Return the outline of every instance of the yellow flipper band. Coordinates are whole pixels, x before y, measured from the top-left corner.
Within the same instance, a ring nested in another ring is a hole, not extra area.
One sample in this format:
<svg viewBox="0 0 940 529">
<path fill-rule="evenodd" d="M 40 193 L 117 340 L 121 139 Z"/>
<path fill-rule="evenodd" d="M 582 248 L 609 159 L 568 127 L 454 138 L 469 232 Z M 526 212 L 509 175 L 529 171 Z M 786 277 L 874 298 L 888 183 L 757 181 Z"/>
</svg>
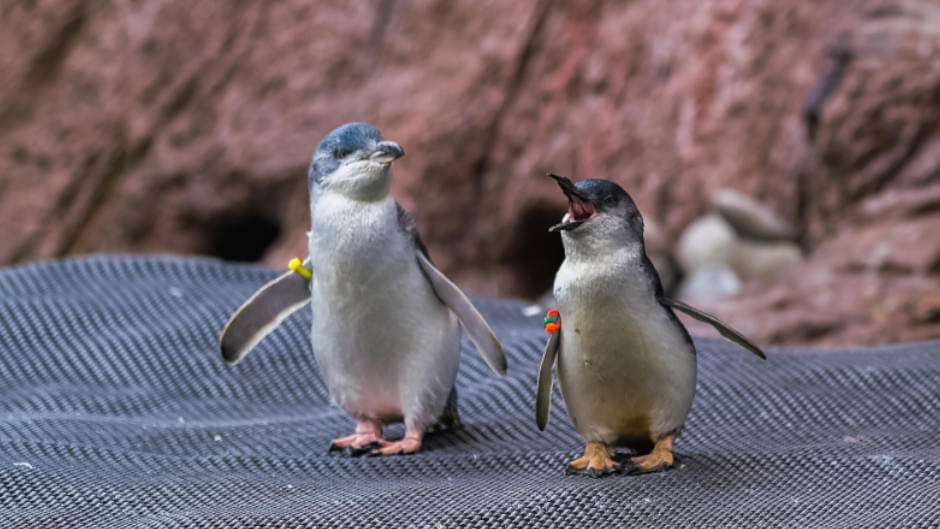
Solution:
<svg viewBox="0 0 940 529">
<path fill-rule="evenodd" d="M 306 269 L 303 265 L 301 259 L 295 257 L 289 261 L 288 266 L 289 269 L 297 273 L 306 279 L 311 280 L 312 276 L 311 272 Z"/>
</svg>

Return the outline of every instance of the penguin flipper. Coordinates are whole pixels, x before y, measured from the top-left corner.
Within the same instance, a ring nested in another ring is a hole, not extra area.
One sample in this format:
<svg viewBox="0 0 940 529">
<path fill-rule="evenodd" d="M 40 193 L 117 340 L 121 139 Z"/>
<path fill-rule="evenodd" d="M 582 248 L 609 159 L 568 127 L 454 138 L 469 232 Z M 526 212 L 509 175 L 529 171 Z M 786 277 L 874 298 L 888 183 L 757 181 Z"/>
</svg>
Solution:
<svg viewBox="0 0 940 529">
<path fill-rule="evenodd" d="M 223 359 L 230 364 L 235 364 L 260 342 L 265 336 L 271 332 L 285 319 L 310 301 L 310 280 L 293 271 L 288 271 L 263 286 L 238 308 L 228 321 L 220 334 L 219 343 Z M 309 264 L 309 258 L 303 262 L 305 269 Z"/>
<path fill-rule="evenodd" d="M 462 291 L 437 269 L 433 266 L 426 256 L 419 250 L 416 254 L 416 258 L 421 269 L 429 281 L 435 293 L 456 315 L 466 330 L 471 340 L 479 351 L 486 362 L 498 375 L 506 375 L 507 363 L 504 352 L 499 341 L 486 321 Z"/>
<path fill-rule="evenodd" d="M 660 297 L 659 300 L 664 306 L 679 310 L 692 317 L 698 320 L 711 325 L 725 338 L 738 344 L 763 359 L 767 359 L 765 353 L 757 346 L 749 340 L 742 334 L 714 316 L 677 300 L 673 300 L 665 297 Z"/>
<path fill-rule="evenodd" d="M 536 423 L 540 431 L 544 431 L 548 422 L 551 403 L 551 396 L 553 380 L 552 371 L 560 346 L 560 339 L 561 329 L 551 334 L 546 346 L 540 366 L 537 382 L 536 399 Z"/>
</svg>

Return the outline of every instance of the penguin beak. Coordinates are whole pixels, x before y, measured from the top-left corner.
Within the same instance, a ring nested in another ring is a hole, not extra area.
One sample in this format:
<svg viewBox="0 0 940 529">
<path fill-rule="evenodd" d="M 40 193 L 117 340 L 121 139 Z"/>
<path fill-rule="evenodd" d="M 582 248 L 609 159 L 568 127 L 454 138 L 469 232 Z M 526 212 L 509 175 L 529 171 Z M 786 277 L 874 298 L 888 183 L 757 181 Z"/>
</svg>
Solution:
<svg viewBox="0 0 940 529">
<path fill-rule="evenodd" d="M 561 230 L 571 230 L 579 226 L 594 216 L 596 212 L 593 204 L 588 197 L 579 191 L 571 180 L 565 177 L 549 173 L 548 176 L 554 179 L 565 194 L 569 202 L 569 210 L 566 220 L 549 228 L 549 232 L 553 232 Z"/>
<path fill-rule="evenodd" d="M 370 160 L 388 164 L 404 155 L 404 151 L 398 143 L 393 141 L 382 141 L 377 144 L 375 149 L 369 156 Z"/>
</svg>

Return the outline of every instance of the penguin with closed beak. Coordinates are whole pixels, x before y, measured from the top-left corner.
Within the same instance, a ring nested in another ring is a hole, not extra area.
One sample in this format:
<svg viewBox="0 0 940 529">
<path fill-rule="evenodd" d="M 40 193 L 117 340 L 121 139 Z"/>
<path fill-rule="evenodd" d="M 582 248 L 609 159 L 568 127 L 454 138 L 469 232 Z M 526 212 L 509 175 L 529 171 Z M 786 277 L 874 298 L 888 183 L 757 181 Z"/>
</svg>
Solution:
<svg viewBox="0 0 940 529">
<path fill-rule="evenodd" d="M 349 123 L 332 131 L 317 146 L 308 171 L 311 223 L 308 258 L 262 288 L 236 311 L 220 334 L 222 358 L 233 365 L 290 314 L 310 302 L 313 313 L 311 337 L 317 367 L 333 402 L 358 421 L 353 434 L 332 440 L 331 448 L 352 455 L 412 454 L 420 449 L 425 431 L 439 425 L 447 429 L 459 424 L 454 385 L 460 359 L 458 320 L 489 366 L 502 376 L 508 367 L 503 349 L 488 324 L 463 293 L 432 264 L 412 218 L 390 195 L 391 164 L 405 153 L 398 143 L 385 140 L 374 126 L 364 123 Z M 404 438 L 394 441 L 382 439 L 383 425 L 403 421 L 406 428 Z"/>
<path fill-rule="evenodd" d="M 581 180 L 576 184 L 566 177 L 550 174 L 569 200 L 569 211 L 550 231 L 560 231 L 566 256 L 556 275 L 553 290 L 561 325 L 554 323 L 538 374 L 536 405 L 536 424 L 543 431 L 548 421 L 552 383 L 552 370 L 555 366 L 562 394 L 573 425 L 587 442 L 583 456 L 568 463 L 567 473 L 598 477 L 618 472 L 641 473 L 664 470 L 674 465 L 673 444 L 691 408 L 696 386 L 696 350 L 689 334 L 672 309 L 676 309 L 715 327 L 724 336 L 764 359 L 764 353 L 747 338 L 713 316 L 665 296 L 658 274 L 644 251 L 643 219 L 631 197 L 618 184 L 602 179 Z M 623 446 L 641 454 L 621 462 L 614 448 Z"/>
</svg>

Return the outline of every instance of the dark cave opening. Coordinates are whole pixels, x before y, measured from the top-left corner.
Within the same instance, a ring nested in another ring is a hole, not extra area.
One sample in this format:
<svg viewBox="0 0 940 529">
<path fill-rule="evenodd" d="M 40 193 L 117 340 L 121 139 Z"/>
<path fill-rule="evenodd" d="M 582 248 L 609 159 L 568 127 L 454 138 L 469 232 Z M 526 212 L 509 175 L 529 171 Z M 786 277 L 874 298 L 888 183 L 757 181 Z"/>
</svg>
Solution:
<svg viewBox="0 0 940 529">
<path fill-rule="evenodd" d="M 258 262 L 280 235 L 282 230 L 279 224 L 269 218 L 255 214 L 250 214 L 243 216 L 223 220 L 210 232 L 208 253 L 223 260 L 245 262 Z"/>
<path fill-rule="evenodd" d="M 558 208 L 542 204 L 536 204 L 524 210 L 517 223 L 509 248 L 508 262 L 512 269 L 516 284 L 514 290 L 514 294 L 529 299 L 535 299 L 550 291 L 558 268 L 564 259 L 564 251 L 559 234 L 547 232 L 549 227 L 559 222 L 563 213 L 559 212 Z"/>
</svg>

